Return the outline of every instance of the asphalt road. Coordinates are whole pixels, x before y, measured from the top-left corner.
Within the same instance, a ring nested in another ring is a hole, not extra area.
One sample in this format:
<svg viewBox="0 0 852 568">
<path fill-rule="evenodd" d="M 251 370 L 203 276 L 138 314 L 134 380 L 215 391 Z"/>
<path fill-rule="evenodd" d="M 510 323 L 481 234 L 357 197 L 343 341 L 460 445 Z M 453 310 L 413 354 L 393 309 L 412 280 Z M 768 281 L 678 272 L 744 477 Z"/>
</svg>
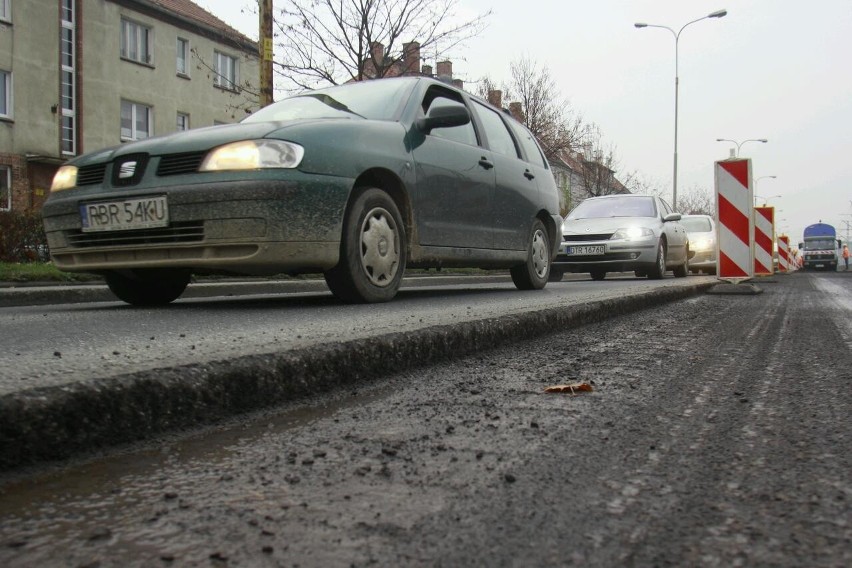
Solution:
<svg viewBox="0 0 852 568">
<path fill-rule="evenodd" d="M 796 273 L 762 285 L 760 295 L 703 295 L 358 384 L 189 437 L 173 437 L 110 457 L 5 477 L 0 492 L 0 565 L 13 566 L 852 566 L 852 389 L 852 274 Z M 576 395 L 543 393 L 546 386 L 569 382 L 589 382 L 595 391 Z"/>
</svg>

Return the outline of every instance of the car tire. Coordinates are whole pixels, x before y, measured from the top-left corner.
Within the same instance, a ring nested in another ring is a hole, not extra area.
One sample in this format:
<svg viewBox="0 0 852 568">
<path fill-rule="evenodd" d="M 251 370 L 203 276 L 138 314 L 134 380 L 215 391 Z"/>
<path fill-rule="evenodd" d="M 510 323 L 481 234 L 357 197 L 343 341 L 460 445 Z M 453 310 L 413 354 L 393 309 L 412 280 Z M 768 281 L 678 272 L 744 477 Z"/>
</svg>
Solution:
<svg viewBox="0 0 852 568">
<path fill-rule="evenodd" d="M 590 273 L 592 280 L 599 281 L 601 281 L 605 279 L 607 273 L 606 271 L 598 270 L 594 270 L 590 272 Z"/>
<path fill-rule="evenodd" d="M 106 273 L 104 277 L 108 287 L 115 296 L 126 303 L 136 306 L 152 306 L 165 305 L 170 303 L 182 295 L 190 281 L 191 275 L 188 271 L 163 269 L 138 269 L 127 271 Z"/>
<path fill-rule="evenodd" d="M 648 270 L 648 277 L 651 279 L 662 279 L 666 271 L 666 264 L 665 260 L 666 254 L 666 250 L 664 242 L 661 239 L 658 243 L 655 264 Z"/>
<path fill-rule="evenodd" d="M 524 264 L 515 266 L 510 269 L 510 273 L 515 286 L 521 290 L 543 289 L 548 280 L 551 256 L 550 240 L 545 227 L 540 219 L 535 219 L 530 232 L 529 243 L 527 249 L 527 259 Z"/>
<path fill-rule="evenodd" d="M 646 272 L 642 270 L 636 270 L 635 269 L 634 274 L 637 278 L 644 278 L 648 276 L 647 272 Z"/>
<path fill-rule="evenodd" d="M 323 274 L 328 287 L 337 298 L 348 303 L 371 303 L 386 302 L 394 298 L 401 283 L 407 258 L 405 230 L 400 213 L 395 203 L 386 192 L 375 188 L 368 188 L 359 194 L 352 202 L 345 215 L 340 248 L 340 257 L 338 265 Z"/>
<path fill-rule="evenodd" d="M 687 247 L 682 264 L 674 268 L 673 273 L 676 278 L 682 278 L 688 276 L 688 265 L 689 251 Z"/>
<path fill-rule="evenodd" d="M 557 282 L 561 281 L 564 275 L 564 271 L 560 269 L 551 267 L 551 269 L 548 278 L 548 282 Z"/>
</svg>

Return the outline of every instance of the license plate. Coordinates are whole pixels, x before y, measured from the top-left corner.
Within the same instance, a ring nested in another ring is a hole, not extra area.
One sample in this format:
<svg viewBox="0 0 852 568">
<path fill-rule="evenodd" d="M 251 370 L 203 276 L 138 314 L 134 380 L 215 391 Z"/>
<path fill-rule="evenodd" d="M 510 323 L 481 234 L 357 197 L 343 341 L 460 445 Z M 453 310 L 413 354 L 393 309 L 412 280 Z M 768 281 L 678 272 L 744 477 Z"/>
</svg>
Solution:
<svg viewBox="0 0 852 568">
<path fill-rule="evenodd" d="M 79 206 L 83 232 L 113 231 L 154 228 L 168 226 L 169 221 L 168 206 L 166 196 L 146 197 L 106 202 L 84 203 Z"/>
<path fill-rule="evenodd" d="M 606 251 L 606 245 L 576 245 L 574 246 L 567 246 L 565 250 L 567 255 L 575 256 L 588 255 L 604 255 Z"/>
</svg>

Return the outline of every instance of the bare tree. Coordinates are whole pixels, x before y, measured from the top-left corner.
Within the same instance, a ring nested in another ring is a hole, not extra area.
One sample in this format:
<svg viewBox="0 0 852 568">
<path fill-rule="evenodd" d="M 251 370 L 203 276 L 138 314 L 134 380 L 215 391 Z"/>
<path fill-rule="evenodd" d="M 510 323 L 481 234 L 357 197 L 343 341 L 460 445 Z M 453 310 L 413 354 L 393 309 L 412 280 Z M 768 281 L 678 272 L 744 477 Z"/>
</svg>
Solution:
<svg viewBox="0 0 852 568">
<path fill-rule="evenodd" d="M 420 50 L 439 60 L 451 50 L 482 31 L 490 11 L 468 20 L 456 17 L 457 0 L 290 0 L 275 20 L 280 57 L 275 63 L 277 72 L 283 79 L 287 90 L 301 90 L 368 78 L 380 78 L 394 74 L 405 57 L 405 43 L 418 42 Z"/>
<path fill-rule="evenodd" d="M 616 176 L 619 166 L 614 146 L 605 144 L 600 130 L 595 126 L 589 126 L 585 131 L 585 135 L 582 142 L 582 151 L 574 154 L 580 166 L 579 170 L 580 184 L 587 197 L 591 197 L 629 192 L 628 188 L 623 181 L 619 180 Z M 625 181 L 630 183 L 634 174 L 629 174 Z"/>
<path fill-rule="evenodd" d="M 560 97 L 555 83 L 546 67 L 539 68 L 530 58 L 525 57 L 511 64 L 511 80 L 505 88 L 507 100 L 513 100 L 521 103 L 523 121 L 538 140 L 550 160 L 563 152 L 576 149 L 586 133 L 587 128 L 578 114 L 573 111 L 568 101 Z"/>
<path fill-rule="evenodd" d="M 685 192 L 678 195 L 678 211 L 684 214 L 692 214 L 715 215 L 715 196 L 709 189 L 694 185 Z"/>
</svg>

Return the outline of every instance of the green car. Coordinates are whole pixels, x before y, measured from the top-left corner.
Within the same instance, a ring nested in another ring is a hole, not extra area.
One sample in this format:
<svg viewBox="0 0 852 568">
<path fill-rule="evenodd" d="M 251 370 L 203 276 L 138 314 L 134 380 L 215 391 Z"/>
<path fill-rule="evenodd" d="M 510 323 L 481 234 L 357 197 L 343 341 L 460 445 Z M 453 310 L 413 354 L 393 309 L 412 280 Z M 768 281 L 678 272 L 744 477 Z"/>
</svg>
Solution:
<svg viewBox="0 0 852 568">
<path fill-rule="evenodd" d="M 508 268 L 518 289 L 543 289 L 561 234 L 557 188 L 545 157 L 530 132 L 504 111 L 447 84 L 423 76 L 354 83 L 300 94 L 269 105 L 237 124 L 198 129 L 138 141 L 76 157 L 58 170 L 42 212 L 53 263 L 62 270 L 101 273 L 117 298 L 134 305 L 163 305 L 181 296 L 193 274 L 272 275 L 322 272 L 332 293 L 345 302 L 384 302 L 397 294 L 405 268 L 461 267 Z"/>
</svg>

